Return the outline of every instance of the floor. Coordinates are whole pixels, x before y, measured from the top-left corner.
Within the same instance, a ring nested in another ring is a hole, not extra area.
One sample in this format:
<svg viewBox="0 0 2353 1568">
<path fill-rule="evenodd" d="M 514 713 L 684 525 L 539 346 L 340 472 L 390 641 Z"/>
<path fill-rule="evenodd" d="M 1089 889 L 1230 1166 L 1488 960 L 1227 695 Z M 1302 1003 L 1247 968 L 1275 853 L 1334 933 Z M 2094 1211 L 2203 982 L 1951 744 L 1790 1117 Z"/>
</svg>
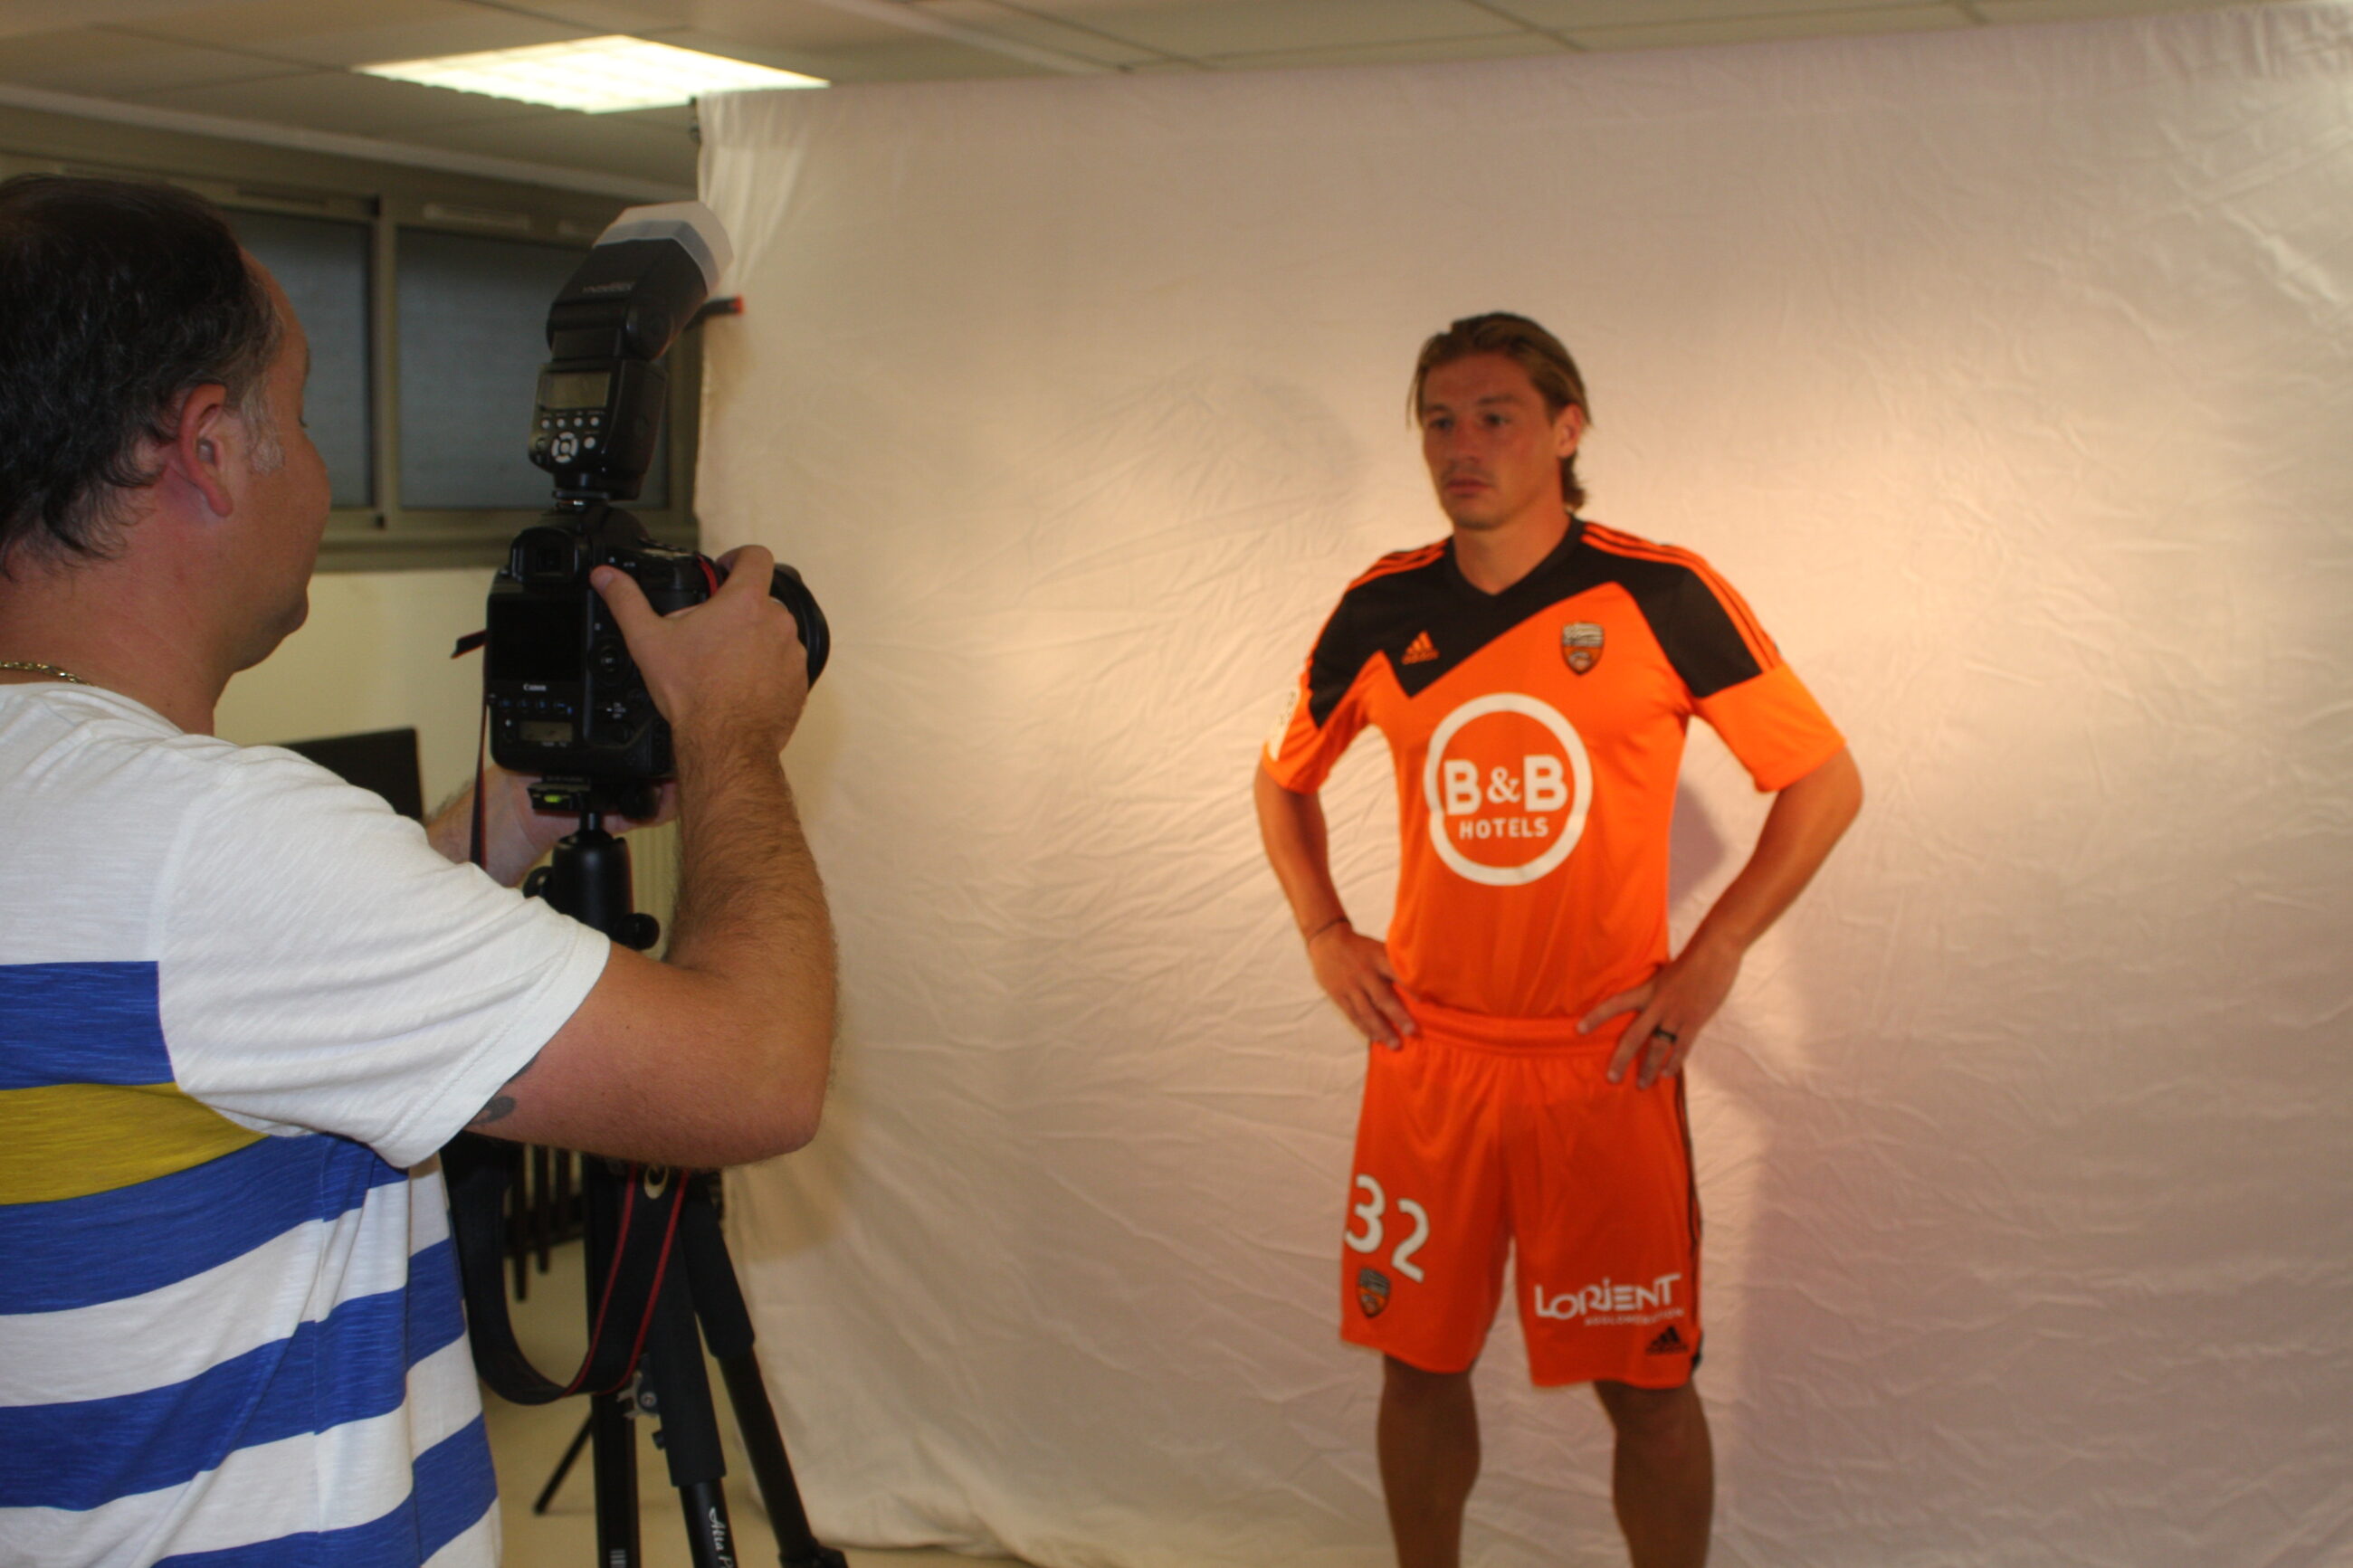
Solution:
<svg viewBox="0 0 2353 1568">
<path fill-rule="evenodd" d="M 500 1481 L 505 1568 L 596 1568 L 594 1494 L 585 1452 L 543 1515 L 534 1515 L 531 1507 L 584 1421 L 585 1403 L 576 1398 L 540 1406 L 513 1405 L 485 1388 L 483 1395 L 490 1441 Z M 556 1248 L 550 1273 L 531 1277 L 528 1300 L 510 1307 L 519 1342 L 543 1372 L 561 1375 L 577 1363 L 586 1337 L 578 1243 Z M 639 1420 L 640 1527 L 643 1568 L 690 1568 L 679 1503 L 649 1431 L 653 1422 Z M 751 1568 L 778 1562 L 774 1536 L 757 1500 L 714 1368 L 711 1373 L 729 1454 L 726 1492 L 739 1562 Z M 847 1550 L 848 1562 L 855 1568 L 1019 1568 L 1007 1560 L 973 1558 L 942 1551 Z"/>
</svg>

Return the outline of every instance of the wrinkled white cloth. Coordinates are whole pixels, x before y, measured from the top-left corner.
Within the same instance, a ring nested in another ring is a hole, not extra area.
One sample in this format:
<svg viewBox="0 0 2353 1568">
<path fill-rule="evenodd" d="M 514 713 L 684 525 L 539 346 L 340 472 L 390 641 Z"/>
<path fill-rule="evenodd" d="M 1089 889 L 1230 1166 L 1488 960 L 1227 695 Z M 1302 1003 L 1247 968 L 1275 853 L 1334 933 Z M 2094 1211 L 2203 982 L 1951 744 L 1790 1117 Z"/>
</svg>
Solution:
<svg viewBox="0 0 2353 1568">
<path fill-rule="evenodd" d="M 707 102 L 704 193 L 734 235 L 745 314 L 712 322 L 698 507 L 715 549 L 755 539 L 804 569 L 839 638 L 788 761 L 842 926 L 847 1000 L 839 1084 L 816 1146 L 731 1182 L 733 1234 L 813 1516 L 850 1543 L 1000 1546 L 1050 1568 L 1335 1568 L 1388 1560 L 1371 1442 L 1377 1364 L 1335 1340 L 1334 1285 L 1362 1048 L 1314 990 L 1250 819 L 1250 770 L 1335 584 L 1376 555 L 1443 532 L 1404 407 L 1414 350 L 1451 318 L 1501 307 L 1534 314 L 1577 353 L 1597 415 L 1579 461 L 1593 515 L 1702 552 L 1744 591 L 1853 742 L 1871 798 L 1814 889 L 1761 944 L 1693 1062 L 1721 1495 L 1715 1561 L 1731 1568 L 1928 1568 L 2042 1560 L 2149 1568 L 2352 1562 L 2342 1455 L 2353 1447 L 2353 12 L 2271 5 L 2136 20 L 1466 65 L 838 89 Z M 1466 1559 L 1489 1568 L 1619 1559 L 1600 1415 L 1581 1393 L 1534 1394 L 1508 1321 L 1481 1369 L 1487 1444 Z M 1746 854 L 1764 806 L 1713 738 L 1694 733 L 1676 826 L 1675 930 L 1685 932 Z M 1328 789 L 1340 880 L 1360 927 L 1382 929 L 1396 843 L 1386 759 L 1359 746 Z"/>
</svg>

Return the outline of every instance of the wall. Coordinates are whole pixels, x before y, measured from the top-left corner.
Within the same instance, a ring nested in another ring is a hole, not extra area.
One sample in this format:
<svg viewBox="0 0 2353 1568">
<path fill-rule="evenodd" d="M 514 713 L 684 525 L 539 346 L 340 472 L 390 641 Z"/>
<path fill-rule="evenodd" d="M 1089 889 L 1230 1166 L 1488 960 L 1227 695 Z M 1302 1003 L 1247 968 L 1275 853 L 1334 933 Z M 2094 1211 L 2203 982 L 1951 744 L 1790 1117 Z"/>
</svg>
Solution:
<svg viewBox="0 0 2353 1568">
<path fill-rule="evenodd" d="M 448 657 L 457 637 L 480 629 L 491 574 L 485 570 L 321 574 L 311 583 L 310 619 L 269 659 L 233 679 L 216 712 L 217 732 L 242 744 L 264 744 L 409 726 L 417 727 L 428 810 L 472 778 L 481 691 L 479 656 L 458 661 Z"/>
</svg>

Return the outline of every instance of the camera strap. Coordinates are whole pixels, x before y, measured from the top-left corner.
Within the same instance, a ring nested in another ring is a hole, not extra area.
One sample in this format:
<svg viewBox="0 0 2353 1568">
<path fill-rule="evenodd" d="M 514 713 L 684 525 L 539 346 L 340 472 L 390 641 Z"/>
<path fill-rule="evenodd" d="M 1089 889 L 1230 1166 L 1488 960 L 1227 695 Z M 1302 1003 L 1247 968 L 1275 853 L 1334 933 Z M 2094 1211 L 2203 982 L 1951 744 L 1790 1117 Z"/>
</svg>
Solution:
<svg viewBox="0 0 2353 1568">
<path fill-rule="evenodd" d="M 486 688 L 478 733 L 478 754 L 470 816 L 470 863 L 480 868 L 486 868 L 485 857 L 486 811 L 482 789 L 487 769 L 487 745 L 491 714 L 491 700 Z M 450 656 L 453 660 L 480 649 L 488 641 L 489 633 L 486 629 L 463 636 L 457 640 Z"/>
<path fill-rule="evenodd" d="M 487 741 L 490 720 L 490 709 L 486 699 L 478 734 L 478 759 L 470 814 L 470 833 L 469 859 L 476 868 L 486 869 L 485 854 L 486 814 L 483 789 L 486 774 Z"/>
<path fill-rule="evenodd" d="M 596 1295 L 588 1350 L 569 1381 L 560 1384 L 536 1369 L 522 1350 L 513 1333 L 504 1286 L 505 1199 L 516 1146 L 475 1134 L 461 1134 L 442 1151 L 473 1357 L 480 1375 L 501 1395 L 517 1404 L 541 1405 L 578 1393 L 607 1393 L 626 1385 L 637 1366 L 676 1241 L 685 1173 L 670 1168 L 628 1165 L 623 1173 L 624 1196 L 610 1262 Z"/>
</svg>

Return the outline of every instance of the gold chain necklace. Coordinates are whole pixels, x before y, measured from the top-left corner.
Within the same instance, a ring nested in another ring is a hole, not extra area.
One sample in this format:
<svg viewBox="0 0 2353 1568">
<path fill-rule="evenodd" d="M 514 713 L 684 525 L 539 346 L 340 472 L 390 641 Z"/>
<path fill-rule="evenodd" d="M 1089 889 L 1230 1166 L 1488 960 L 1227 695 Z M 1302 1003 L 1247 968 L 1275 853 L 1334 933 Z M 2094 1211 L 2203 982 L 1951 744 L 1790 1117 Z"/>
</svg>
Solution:
<svg viewBox="0 0 2353 1568">
<path fill-rule="evenodd" d="M 49 675 L 72 684 L 89 686 L 92 683 L 65 668 L 50 664 L 35 661 L 0 660 L 0 670 L 18 670 Z"/>
</svg>

